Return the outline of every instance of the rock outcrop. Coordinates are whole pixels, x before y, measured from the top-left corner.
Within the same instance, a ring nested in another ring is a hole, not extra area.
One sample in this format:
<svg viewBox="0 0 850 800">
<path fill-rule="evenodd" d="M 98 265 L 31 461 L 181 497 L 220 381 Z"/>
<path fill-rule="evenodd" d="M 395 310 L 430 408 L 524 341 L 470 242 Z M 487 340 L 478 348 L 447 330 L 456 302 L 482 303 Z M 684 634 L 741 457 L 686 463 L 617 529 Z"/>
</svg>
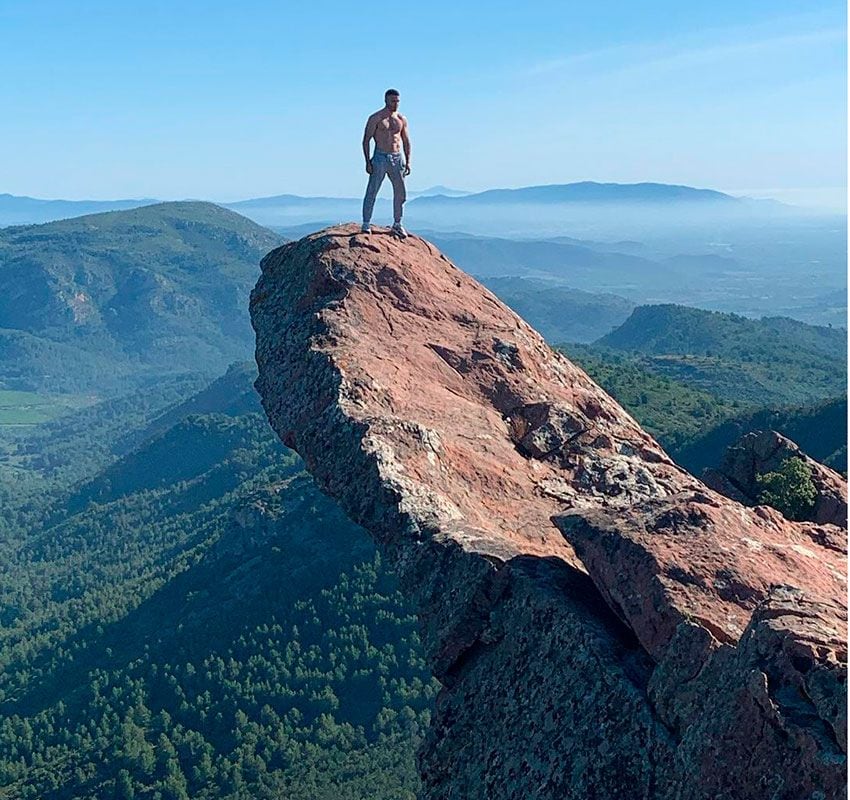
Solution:
<svg viewBox="0 0 850 800">
<path fill-rule="evenodd" d="M 752 506 L 757 504 L 760 487 L 757 482 L 757 476 L 779 469 L 784 461 L 790 458 L 799 458 L 808 465 L 816 492 L 815 501 L 808 519 L 815 522 L 835 524 L 846 529 L 848 516 L 847 499 L 847 482 L 839 473 L 811 458 L 800 449 L 797 444 L 775 430 L 749 432 L 728 448 L 719 467 L 705 470 L 703 477 L 705 483 L 723 494 L 744 504 Z"/>
<path fill-rule="evenodd" d="M 298 451 L 321 487 L 380 542 L 418 606 L 429 662 L 444 687 L 419 761 L 427 799 L 569 798 L 790 800 L 844 797 L 846 759 L 846 532 L 833 525 L 789 522 L 771 508 L 748 508 L 715 492 L 676 465 L 647 433 L 579 369 L 549 348 L 533 329 L 423 239 L 359 234 L 356 225 L 324 230 L 269 253 L 250 303 L 257 338 L 258 388 L 269 420 L 284 443 Z"/>
</svg>

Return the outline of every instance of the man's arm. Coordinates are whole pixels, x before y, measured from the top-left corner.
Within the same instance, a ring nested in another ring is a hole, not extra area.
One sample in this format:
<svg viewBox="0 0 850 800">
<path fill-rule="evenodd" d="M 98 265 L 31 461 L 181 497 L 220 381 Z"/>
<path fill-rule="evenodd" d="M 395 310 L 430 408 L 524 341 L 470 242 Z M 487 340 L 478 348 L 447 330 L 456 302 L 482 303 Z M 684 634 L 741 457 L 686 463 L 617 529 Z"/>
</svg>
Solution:
<svg viewBox="0 0 850 800">
<path fill-rule="evenodd" d="M 369 170 L 370 162 L 370 145 L 372 137 L 374 136 L 377 125 L 377 120 L 376 115 L 371 115 L 368 119 L 366 124 L 362 143 L 363 153 L 366 161 L 367 171 Z"/>
<path fill-rule="evenodd" d="M 410 174 L 411 168 L 410 162 L 411 146 L 409 135 L 409 128 L 407 119 L 402 115 L 403 125 L 401 134 L 406 166 L 404 175 Z"/>
</svg>

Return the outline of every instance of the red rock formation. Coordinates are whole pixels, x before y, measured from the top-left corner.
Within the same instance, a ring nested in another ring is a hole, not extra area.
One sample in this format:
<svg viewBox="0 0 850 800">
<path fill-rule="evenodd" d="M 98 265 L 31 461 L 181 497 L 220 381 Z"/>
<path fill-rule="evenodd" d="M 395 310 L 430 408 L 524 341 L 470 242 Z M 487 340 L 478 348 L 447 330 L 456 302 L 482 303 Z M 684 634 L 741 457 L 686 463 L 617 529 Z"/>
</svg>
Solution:
<svg viewBox="0 0 850 800">
<path fill-rule="evenodd" d="M 846 758 L 845 532 L 833 526 L 789 522 L 767 508 L 749 509 L 715 492 L 677 466 L 622 408 L 503 304 L 418 236 L 402 242 L 345 225 L 320 232 L 269 253 L 251 302 L 260 374 L 257 385 L 270 421 L 285 443 L 300 452 L 319 485 L 382 544 L 420 608 L 424 639 L 435 674 L 445 686 L 420 762 L 427 798 L 821 798 L 843 796 Z"/>
<path fill-rule="evenodd" d="M 760 489 L 755 477 L 779 469 L 785 459 L 794 457 L 802 460 L 808 465 L 816 491 L 816 499 L 808 519 L 815 522 L 834 524 L 847 529 L 847 482 L 840 474 L 806 455 L 795 443 L 775 430 L 749 432 L 726 450 L 723 462 L 718 469 L 706 469 L 703 479 L 706 484 L 726 495 L 747 505 L 756 505 Z"/>
</svg>

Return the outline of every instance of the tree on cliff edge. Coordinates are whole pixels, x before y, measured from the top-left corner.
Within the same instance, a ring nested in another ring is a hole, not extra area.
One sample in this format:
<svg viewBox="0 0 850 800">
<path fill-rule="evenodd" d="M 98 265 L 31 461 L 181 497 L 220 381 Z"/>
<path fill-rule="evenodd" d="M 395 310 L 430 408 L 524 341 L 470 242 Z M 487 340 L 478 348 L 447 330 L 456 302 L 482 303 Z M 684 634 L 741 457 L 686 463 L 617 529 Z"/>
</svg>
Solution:
<svg viewBox="0 0 850 800">
<path fill-rule="evenodd" d="M 793 520 L 803 520 L 814 505 L 816 498 L 816 488 L 812 480 L 812 469 L 803 459 L 792 457 L 785 460 L 777 470 L 755 476 L 760 489 L 758 497 L 759 502 L 776 508 L 787 518 Z"/>
</svg>

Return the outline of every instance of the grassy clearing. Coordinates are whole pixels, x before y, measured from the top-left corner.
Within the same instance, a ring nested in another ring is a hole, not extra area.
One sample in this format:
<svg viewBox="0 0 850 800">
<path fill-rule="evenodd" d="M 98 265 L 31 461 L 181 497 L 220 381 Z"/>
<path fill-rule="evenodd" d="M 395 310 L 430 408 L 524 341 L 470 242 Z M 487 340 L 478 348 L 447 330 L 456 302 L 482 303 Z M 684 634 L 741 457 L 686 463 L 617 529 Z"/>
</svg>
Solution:
<svg viewBox="0 0 850 800">
<path fill-rule="evenodd" d="M 63 413 L 89 405 L 96 401 L 96 397 L 84 395 L 50 395 L 31 392 L 7 390 L 0 389 L 0 426 L 23 426 L 36 425 L 51 420 Z"/>
</svg>

